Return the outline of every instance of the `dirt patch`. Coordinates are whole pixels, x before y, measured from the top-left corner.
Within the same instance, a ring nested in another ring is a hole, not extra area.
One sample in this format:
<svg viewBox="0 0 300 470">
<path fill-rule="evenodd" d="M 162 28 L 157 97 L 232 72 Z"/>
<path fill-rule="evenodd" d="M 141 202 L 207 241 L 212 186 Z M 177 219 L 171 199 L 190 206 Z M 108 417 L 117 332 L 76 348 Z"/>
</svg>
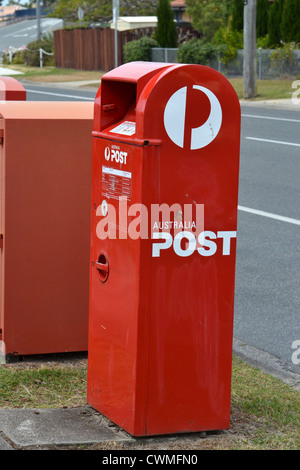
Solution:
<svg viewBox="0 0 300 470">
<path fill-rule="evenodd" d="M 112 442 L 105 444 L 98 444 L 88 447 L 92 450 L 172 450 L 176 451 L 180 450 L 184 451 L 195 450 L 218 450 L 241 449 L 241 444 L 244 450 L 246 441 L 264 425 L 258 421 L 253 423 L 253 418 L 237 409 L 233 409 L 231 417 L 231 424 L 229 430 L 219 431 L 203 432 L 191 434 L 183 434 L 179 435 L 150 438 L 139 438 L 129 443 L 124 443 Z"/>
<path fill-rule="evenodd" d="M 197 433 L 143 438 L 136 438 L 126 442 L 111 441 L 87 446 L 47 446 L 46 450 L 71 450 L 120 451 L 174 451 L 178 452 L 208 450 L 237 450 L 241 449 L 245 450 L 254 448 L 251 442 L 254 434 L 258 432 L 262 428 L 264 423 L 258 421 L 254 422 L 252 418 L 248 415 L 235 408 L 232 412 L 230 429 L 222 431 L 201 432 Z M 41 450 L 46 448 L 39 446 L 32 448 L 26 448 L 26 450 Z"/>
<path fill-rule="evenodd" d="M 29 356 L 14 356 L 8 357 L 7 363 L 2 365 L 2 367 L 21 369 L 25 367 L 35 368 L 38 369 L 42 367 L 56 367 L 58 368 L 62 366 L 65 367 L 79 367 L 87 365 L 87 352 L 67 352 L 69 353 L 45 354 Z"/>
</svg>

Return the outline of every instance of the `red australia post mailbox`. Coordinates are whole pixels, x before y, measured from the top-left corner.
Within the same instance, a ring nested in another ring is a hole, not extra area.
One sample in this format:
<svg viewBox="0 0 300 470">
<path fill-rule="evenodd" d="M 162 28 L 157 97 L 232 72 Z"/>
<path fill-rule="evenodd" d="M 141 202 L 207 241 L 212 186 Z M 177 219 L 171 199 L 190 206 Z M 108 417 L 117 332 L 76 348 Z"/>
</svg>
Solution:
<svg viewBox="0 0 300 470">
<path fill-rule="evenodd" d="M 141 436 L 229 428 L 230 419 L 231 375 L 237 217 L 240 134 L 240 108 L 237 96 L 229 82 L 215 70 L 199 65 L 160 64 L 140 62 L 125 64 L 104 75 L 95 101 L 93 140 L 93 168 L 89 341 L 87 402 L 132 435 Z"/>
</svg>

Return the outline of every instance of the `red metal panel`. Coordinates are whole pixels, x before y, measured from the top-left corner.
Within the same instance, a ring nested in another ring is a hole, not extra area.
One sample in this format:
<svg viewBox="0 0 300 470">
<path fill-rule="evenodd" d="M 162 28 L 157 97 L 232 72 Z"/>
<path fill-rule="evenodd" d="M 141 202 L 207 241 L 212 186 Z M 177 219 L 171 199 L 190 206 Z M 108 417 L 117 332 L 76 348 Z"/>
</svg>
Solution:
<svg viewBox="0 0 300 470">
<path fill-rule="evenodd" d="M 140 244 L 139 240 L 125 239 L 121 240 L 117 243 L 112 239 L 108 239 L 92 244 L 92 255 L 93 265 L 91 282 L 92 302 L 96 302 L 94 313 L 90 320 L 90 344 L 95 355 L 91 365 L 91 375 L 90 392 L 99 407 L 98 397 L 103 404 L 104 410 L 108 415 L 113 407 L 113 417 L 122 423 L 121 426 L 134 426 L 134 415 L 127 411 L 134 408 L 136 397 L 136 383 L 135 379 L 136 361 L 136 346 L 138 334 L 138 324 L 137 313 L 139 300 Z M 122 151 L 128 152 L 128 160 L 126 168 L 127 179 L 120 169 L 120 175 L 114 176 L 111 171 L 113 166 L 104 159 L 105 148 L 111 148 L 112 142 L 108 140 L 98 140 L 94 144 L 94 150 L 97 156 L 93 169 L 96 179 L 102 180 L 101 187 L 98 186 L 94 194 L 94 214 L 96 206 L 101 208 L 102 199 L 109 201 L 110 206 L 109 210 L 112 214 L 111 224 L 109 228 L 112 237 L 114 229 L 113 207 L 117 216 L 119 212 L 118 200 L 112 198 L 118 188 L 109 188 L 113 183 L 111 178 L 115 178 L 115 185 L 121 185 L 122 178 L 128 181 L 128 194 L 131 193 L 130 185 L 133 174 L 141 180 L 142 160 L 142 151 L 140 147 L 121 144 Z M 101 282 L 100 274 L 95 264 L 101 254 L 105 255 L 109 262 L 109 272 L 107 282 Z M 141 185 L 131 194 L 131 203 L 139 202 L 141 198 Z M 125 233 L 127 228 L 118 218 L 117 228 L 118 234 Z M 97 218 L 93 216 L 92 231 L 101 230 L 97 225 Z M 110 298 L 109 303 L 98 304 L 98 299 Z M 93 345 L 100 345 L 96 349 Z"/>
<path fill-rule="evenodd" d="M 93 113 L 93 103 L 33 102 L 11 102 L 1 104 L 1 112 L 4 130 L 4 140 L 1 152 L 2 174 L 1 183 L 2 203 L 1 212 L 3 236 L 2 265 L 2 338 L 5 343 L 7 354 L 23 355 L 87 350 L 89 271 L 91 153 L 91 136 Z"/>
<path fill-rule="evenodd" d="M 1 241 L 0 252 L 0 341 L 2 341 L 4 321 L 4 259 L 3 244 L 4 222 L 4 213 L 5 209 L 4 204 L 4 165 L 3 142 L 3 137 L 4 133 L 3 124 L 4 126 L 3 119 L 0 119 L 0 130 L 1 134 L 0 153 L 0 237 Z M 4 355 L 0 344 L 0 354 Z"/>
<path fill-rule="evenodd" d="M 240 106 L 234 90 L 224 77 L 208 67 L 138 63 L 120 67 L 102 78 L 102 85 L 96 98 L 93 139 L 93 201 L 91 263 L 90 320 L 88 380 L 88 402 L 133 435 L 149 435 L 229 428 L 230 413 L 231 370 L 237 214 L 240 131 Z M 128 204 L 140 203 L 147 209 L 148 237 L 132 239 L 128 230 L 135 217 L 127 219 L 127 240 L 122 239 L 126 230 L 126 224 L 108 219 L 106 213 L 107 201 L 119 212 L 118 196 L 128 196 L 128 186 L 120 185 L 119 179 L 107 179 L 107 172 L 112 175 L 130 172 L 131 188 Z M 192 208 L 194 223 L 196 207 L 204 208 L 204 218 L 196 227 L 186 226 L 178 238 L 175 231 L 166 229 L 181 213 L 151 220 L 154 204 Z M 106 282 L 101 282 L 96 262 L 102 252 L 109 266 L 109 274 Z M 161 241 L 151 238 L 151 228 L 163 232 Z M 111 231 L 107 240 L 101 239 L 106 221 Z M 121 160 L 121 151 L 128 156 Z"/>
<path fill-rule="evenodd" d="M 26 91 L 24 87 L 15 79 L 11 77 L 0 77 L 0 100 L 11 101 L 21 101 L 26 100 Z"/>
</svg>

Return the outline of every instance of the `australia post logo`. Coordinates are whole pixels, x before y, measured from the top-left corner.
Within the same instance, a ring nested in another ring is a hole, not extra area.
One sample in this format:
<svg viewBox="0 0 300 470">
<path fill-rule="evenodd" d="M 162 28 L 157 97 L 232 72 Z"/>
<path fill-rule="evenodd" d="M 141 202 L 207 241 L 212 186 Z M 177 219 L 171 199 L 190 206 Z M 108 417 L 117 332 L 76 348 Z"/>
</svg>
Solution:
<svg viewBox="0 0 300 470">
<path fill-rule="evenodd" d="M 183 204 L 174 204 L 170 206 L 166 204 L 153 204 L 149 207 L 139 203 L 128 205 L 127 198 L 119 198 L 119 204 L 111 204 L 104 199 L 96 211 L 96 216 L 100 218 L 95 228 L 99 240 L 112 239 L 152 239 L 152 258 L 159 258 L 170 250 L 180 257 L 189 257 L 195 253 L 204 257 L 214 256 L 217 252 L 225 257 L 232 253 L 232 245 L 236 235 L 235 229 L 225 230 L 221 227 L 214 231 L 204 227 L 204 204 Z"/>
<path fill-rule="evenodd" d="M 179 89 L 169 98 L 164 111 L 164 127 L 169 137 L 178 147 L 189 150 L 195 150 L 203 148 L 212 143 L 219 133 L 222 123 L 222 109 L 219 100 L 212 91 L 205 87 L 196 85 L 186 86 Z"/>
<path fill-rule="evenodd" d="M 121 150 L 119 146 L 115 145 L 113 145 L 105 147 L 104 152 L 104 156 L 106 161 L 108 161 L 122 164 L 126 165 L 127 161 L 127 152 Z"/>
<path fill-rule="evenodd" d="M 204 204 L 174 204 L 170 206 L 166 204 L 152 204 L 148 206 L 139 203 L 128 205 L 129 201 L 125 191 L 128 186 L 128 181 L 117 181 L 118 187 L 122 188 L 123 193 L 118 202 L 111 203 L 105 199 L 96 210 L 96 217 L 100 217 L 96 225 L 96 234 L 98 239 L 151 239 L 151 257 L 160 258 L 172 253 L 181 258 L 193 256 L 209 257 L 214 255 L 229 256 L 235 252 L 234 242 L 236 238 L 235 224 L 226 231 L 224 227 L 214 224 L 214 229 L 204 222 Z M 179 148 L 190 151 L 202 149 L 210 145 L 219 134 L 222 124 L 222 108 L 217 96 L 208 88 L 195 84 L 180 87 L 168 99 L 164 109 L 163 122 L 165 130 L 170 140 Z M 126 164 L 127 154 L 115 145 L 105 147 L 104 154 L 105 160 L 122 164 Z"/>
</svg>

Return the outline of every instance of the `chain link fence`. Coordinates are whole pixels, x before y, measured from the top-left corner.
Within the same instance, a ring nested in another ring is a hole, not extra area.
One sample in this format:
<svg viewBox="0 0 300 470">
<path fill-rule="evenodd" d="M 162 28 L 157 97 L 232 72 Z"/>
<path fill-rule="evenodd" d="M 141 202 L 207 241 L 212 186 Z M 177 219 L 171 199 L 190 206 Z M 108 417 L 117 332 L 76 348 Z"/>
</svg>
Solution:
<svg viewBox="0 0 300 470">
<path fill-rule="evenodd" d="M 295 77 L 300 76 L 300 50 L 294 50 L 289 54 L 281 55 L 275 53 L 275 50 L 271 49 L 260 49 L 257 50 L 257 75 L 258 79 L 271 79 L 289 77 Z M 222 62 L 221 58 L 216 56 L 208 65 L 228 77 L 243 77 L 243 68 L 244 54 L 243 50 L 238 50 L 236 57 L 226 64 Z M 160 62 L 177 63 L 177 53 L 178 49 L 169 48 L 152 48 L 152 62 Z"/>
<path fill-rule="evenodd" d="M 152 54 L 152 62 L 178 63 L 177 57 L 177 53 L 178 49 L 176 48 L 152 48 L 151 52 Z"/>
</svg>

